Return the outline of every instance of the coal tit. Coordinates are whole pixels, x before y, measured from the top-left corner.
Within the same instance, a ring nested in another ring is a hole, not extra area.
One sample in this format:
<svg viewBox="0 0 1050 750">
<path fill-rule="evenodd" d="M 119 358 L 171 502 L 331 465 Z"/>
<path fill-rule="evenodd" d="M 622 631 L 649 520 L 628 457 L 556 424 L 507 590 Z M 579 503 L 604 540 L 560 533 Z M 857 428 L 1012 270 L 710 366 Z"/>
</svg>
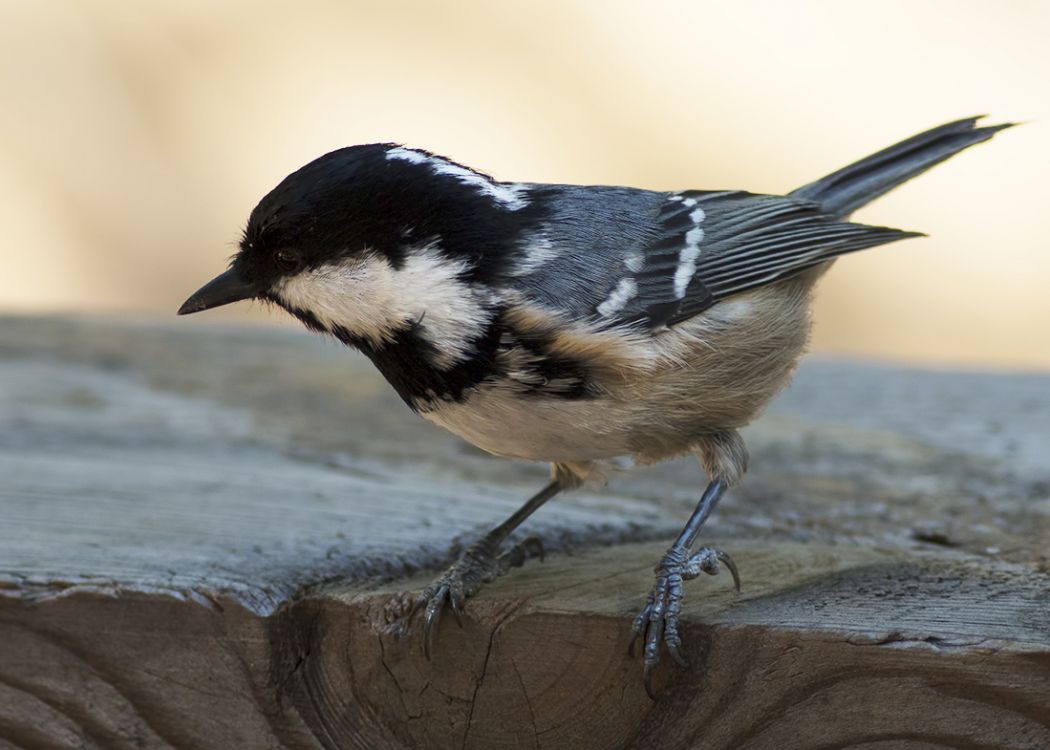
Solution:
<svg viewBox="0 0 1050 750">
<path fill-rule="evenodd" d="M 605 462 L 623 456 L 645 464 L 688 453 L 696 455 L 710 482 L 684 528 L 655 569 L 655 583 L 634 623 L 635 639 L 643 640 L 646 690 L 663 645 L 676 662 L 685 665 L 678 626 L 684 581 L 726 566 L 739 587 L 736 565 L 721 549 L 693 549 L 701 527 L 722 496 L 746 472 L 747 452 L 739 433 L 787 383 L 808 339 L 811 293 L 815 282 L 837 256 L 913 236 L 917 233 L 847 222 L 853 210 L 1008 125 L 979 127 L 972 117 L 924 132 L 781 197 L 734 190 L 666 192 L 619 187 L 505 183 L 426 151 L 388 143 L 348 147 L 326 154 L 283 179 L 254 209 L 230 268 L 193 294 L 178 311 L 183 315 L 250 298 L 268 300 L 298 317 L 309 329 L 332 335 L 367 355 L 413 411 L 492 454 L 552 463 L 552 481 L 512 516 L 472 545 L 415 602 L 424 613 L 424 647 L 428 657 L 436 623 L 447 605 L 458 615 L 465 600 L 492 579 L 543 551 L 536 540 L 501 549 L 511 532 L 549 498 L 601 472 Z"/>
</svg>

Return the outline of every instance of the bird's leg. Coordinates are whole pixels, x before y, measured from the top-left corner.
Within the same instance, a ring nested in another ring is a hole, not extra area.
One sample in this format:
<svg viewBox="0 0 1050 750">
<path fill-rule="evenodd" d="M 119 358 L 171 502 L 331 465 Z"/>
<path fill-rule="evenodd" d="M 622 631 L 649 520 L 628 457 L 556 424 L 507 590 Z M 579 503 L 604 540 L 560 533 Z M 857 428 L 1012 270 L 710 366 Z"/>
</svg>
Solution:
<svg viewBox="0 0 1050 750">
<path fill-rule="evenodd" d="M 702 573 L 716 575 L 724 562 L 732 575 L 735 587 L 739 590 L 740 584 L 737 568 L 727 553 L 718 549 L 704 547 L 691 554 L 690 550 L 703 524 L 728 487 L 722 480 L 715 480 L 709 484 L 696 508 L 677 539 L 654 569 L 656 580 L 645 605 L 634 620 L 630 647 L 632 655 L 635 642 L 641 637 L 644 641 L 644 680 L 647 693 L 655 699 L 651 684 L 652 673 L 660 659 L 660 647 L 663 642 L 675 662 L 684 667 L 689 665 L 681 652 L 681 639 L 678 628 L 683 592 L 683 581 L 698 577 Z"/>
<path fill-rule="evenodd" d="M 741 589 L 738 570 L 731 557 L 723 550 L 706 547 L 690 552 L 702 527 L 730 485 L 743 474 L 747 463 L 747 453 L 742 441 L 735 432 L 712 437 L 700 450 L 700 457 L 706 471 L 712 478 L 695 509 L 676 540 L 654 569 L 656 580 L 645 604 L 634 620 L 629 653 L 633 654 L 634 646 L 638 639 L 644 640 L 644 686 L 650 698 L 655 699 L 651 681 L 653 672 L 659 662 L 661 643 L 665 644 L 673 660 L 683 668 L 689 664 L 682 653 L 679 620 L 683 595 L 683 583 L 704 573 L 715 576 L 723 563 L 730 570 L 736 590 Z"/>
<path fill-rule="evenodd" d="M 511 533 L 545 502 L 569 486 L 565 479 L 557 476 L 507 519 L 465 550 L 455 562 L 438 578 L 423 590 L 414 603 L 408 617 L 409 621 L 419 610 L 425 610 L 423 648 L 427 660 L 431 655 L 433 634 L 444 608 L 448 606 L 459 621 L 465 600 L 476 593 L 484 583 L 492 581 L 512 568 L 521 566 L 530 557 L 543 558 L 543 545 L 537 537 L 531 537 L 500 553 L 501 545 Z"/>
</svg>

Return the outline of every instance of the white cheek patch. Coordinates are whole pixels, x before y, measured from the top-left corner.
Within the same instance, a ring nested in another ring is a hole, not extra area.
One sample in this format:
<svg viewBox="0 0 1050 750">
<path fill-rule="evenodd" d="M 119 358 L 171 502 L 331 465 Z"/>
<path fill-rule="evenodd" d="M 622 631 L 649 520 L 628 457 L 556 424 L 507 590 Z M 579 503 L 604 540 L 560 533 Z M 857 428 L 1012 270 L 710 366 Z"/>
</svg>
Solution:
<svg viewBox="0 0 1050 750">
<path fill-rule="evenodd" d="M 369 256 L 353 261 L 327 265 L 301 272 L 282 281 L 273 291 L 286 305 L 309 312 L 328 330 L 341 327 L 377 345 L 389 341 L 401 322 L 389 306 L 393 285 L 392 268 L 386 260 L 375 256 Z"/>
<path fill-rule="evenodd" d="M 330 330 L 339 326 L 377 346 L 391 342 L 397 333 L 412 325 L 433 348 L 430 359 L 434 365 L 446 370 L 473 352 L 473 342 L 492 319 L 491 301 L 487 295 L 460 279 L 466 263 L 445 258 L 431 245 L 409 250 L 402 266 L 396 270 L 384 257 L 373 255 L 323 266 L 303 272 L 282 282 L 274 291 L 289 306 L 308 311 Z"/>
<path fill-rule="evenodd" d="M 463 281 L 461 275 L 468 265 L 463 261 L 454 261 L 442 256 L 431 246 L 407 254 L 403 267 L 394 273 L 401 309 L 409 312 L 409 319 L 417 321 L 420 333 L 434 348 L 431 361 L 438 367 L 446 369 L 474 354 L 473 342 L 486 328 L 494 317 L 492 293 L 480 287 Z"/>
<path fill-rule="evenodd" d="M 405 161 L 415 164 L 427 164 L 437 174 L 447 175 L 455 178 L 460 182 L 473 188 L 511 210 L 515 211 L 525 207 L 528 203 L 525 197 L 527 190 L 525 186 L 495 182 L 486 176 L 440 157 L 416 150 L 402 147 L 388 149 L 385 158 Z"/>
</svg>

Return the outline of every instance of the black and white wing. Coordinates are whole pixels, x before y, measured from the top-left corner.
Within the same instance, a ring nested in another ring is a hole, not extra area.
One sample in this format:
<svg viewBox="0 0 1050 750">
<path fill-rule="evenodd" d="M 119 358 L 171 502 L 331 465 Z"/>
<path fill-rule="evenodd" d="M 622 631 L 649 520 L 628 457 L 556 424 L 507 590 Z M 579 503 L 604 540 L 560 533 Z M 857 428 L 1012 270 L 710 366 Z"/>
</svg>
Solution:
<svg viewBox="0 0 1050 750">
<path fill-rule="evenodd" d="M 510 275 L 514 287 L 544 307 L 560 310 L 571 319 L 592 319 L 605 326 L 632 325 L 655 329 L 676 324 L 735 294 L 777 281 L 843 254 L 917 235 L 902 230 L 851 223 L 826 214 L 816 202 L 794 197 L 754 194 L 738 191 L 669 193 L 606 187 L 545 186 L 529 195 L 548 200 L 547 221 L 528 235 Z"/>
<path fill-rule="evenodd" d="M 642 323 L 651 328 L 670 326 L 697 314 L 726 297 L 783 279 L 840 255 L 916 235 L 912 232 L 841 221 L 822 212 L 818 203 L 795 198 L 739 192 L 687 192 L 671 194 L 658 212 L 659 237 L 640 252 L 626 257 L 623 276 L 610 286 L 606 298 L 595 307 L 598 317 L 614 324 Z"/>
</svg>

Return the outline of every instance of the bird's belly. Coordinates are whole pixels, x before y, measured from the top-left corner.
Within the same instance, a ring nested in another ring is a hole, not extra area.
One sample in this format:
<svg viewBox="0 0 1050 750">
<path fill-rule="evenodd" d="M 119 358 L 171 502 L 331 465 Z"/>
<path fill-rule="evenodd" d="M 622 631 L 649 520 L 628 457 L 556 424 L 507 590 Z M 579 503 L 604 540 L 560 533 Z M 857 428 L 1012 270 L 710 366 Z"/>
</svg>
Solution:
<svg viewBox="0 0 1050 750">
<path fill-rule="evenodd" d="M 584 462 L 631 454 L 627 428 L 633 416 L 603 398 L 573 400 L 512 395 L 497 387 L 479 389 L 461 403 L 445 403 L 423 413 L 425 419 L 446 429 L 487 452 L 506 457 L 555 462 Z"/>
<path fill-rule="evenodd" d="M 442 402 L 422 411 L 423 416 L 486 451 L 508 457 L 555 462 L 588 462 L 628 455 L 644 464 L 687 452 L 709 433 L 739 428 L 749 423 L 787 382 L 805 343 L 809 327 L 807 310 L 809 290 L 822 267 L 808 273 L 720 303 L 711 310 L 651 339 L 634 359 L 605 369 L 622 373 L 598 381 L 599 393 L 589 398 L 566 398 L 555 395 L 525 394 L 511 383 L 490 382 L 475 389 L 463 402 Z"/>
</svg>

